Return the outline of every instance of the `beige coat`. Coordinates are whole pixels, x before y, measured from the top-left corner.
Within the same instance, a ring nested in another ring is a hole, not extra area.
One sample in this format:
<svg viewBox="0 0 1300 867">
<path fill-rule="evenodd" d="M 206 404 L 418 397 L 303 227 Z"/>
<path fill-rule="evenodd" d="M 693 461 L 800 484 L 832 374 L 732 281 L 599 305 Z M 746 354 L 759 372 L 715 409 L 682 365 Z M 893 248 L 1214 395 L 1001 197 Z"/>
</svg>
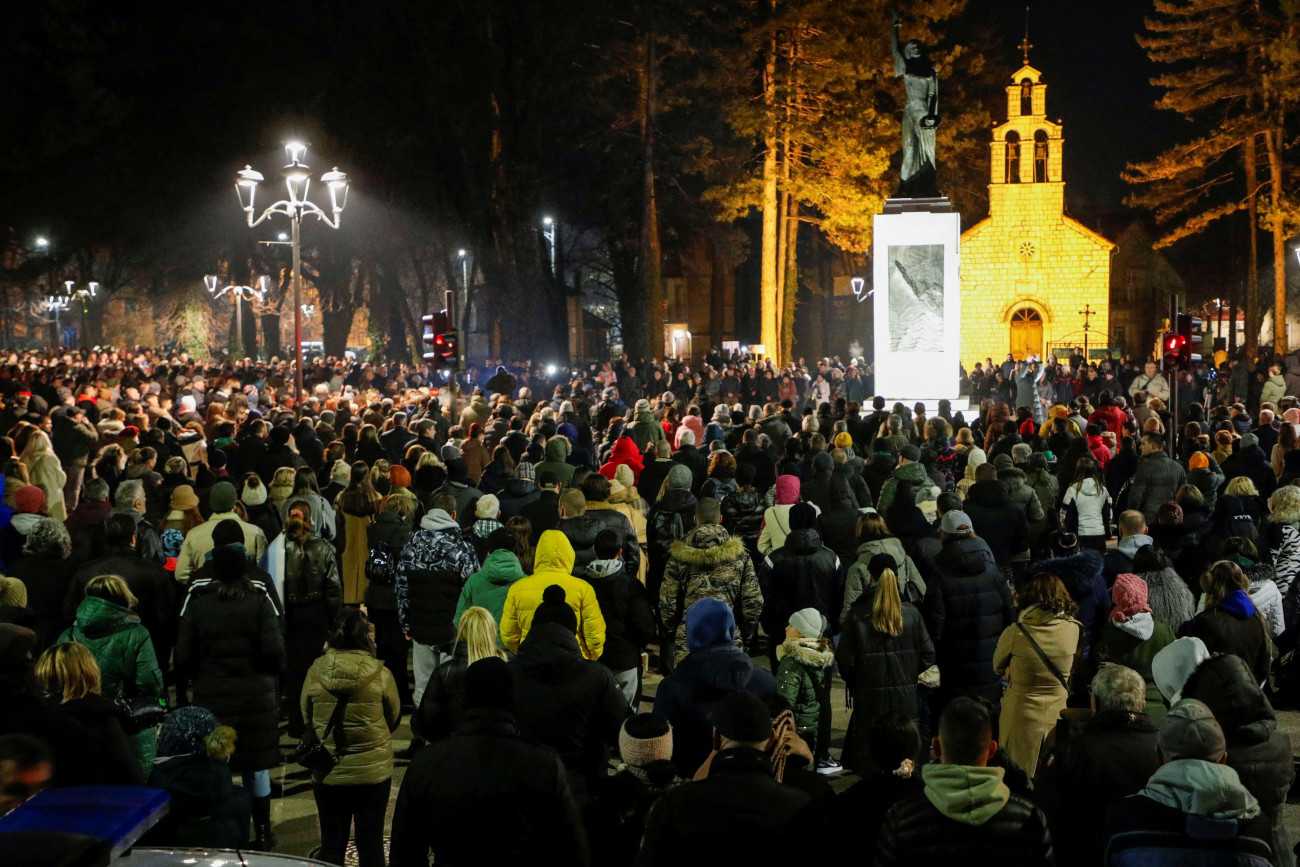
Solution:
<svg viewBox="0 0 1300 867">
<path fill-rule="evenodd" d="M 1042 661 L 1020 628 L 1014 624 L 1004 630 L 998 642 L 993 659 L 994 671 L 1009 678 L 1010 684 L 1002 698 L 998 740 L 1010 756 L 1032 779 L 1035 774 L 1041 745 L 1066 706 L 1068 691 Z M 1061 673 L 1069 677 L 1081 653 L 1080 640 L 1082 625 L 1073 618 L 1053 615 L 1034 606 L 1020 613 L 1019 621 Z"/>
<path fill-rule="evenodd" d="M 44 491 L 46 498 L 46 509 L 50 517 L 63 522 L 67 517 L 64 495 L 64 487 L 68 478 L 54 453 L 47 453 L 39 456 L 27 465 L 31 485 L 39 487 Z M 24 464 L 31 459 L 23 457 Z"/>
<path fill-rule="evenodd" d="M 308 672 L 300 698 L 300 705 L 304 719 L 314 730 L 319 739 L 324 733 L 338 701 L 346 693 L 348 702 L 343 715 L 342 734 L 332 733 L 324 742 L 340 760 L 328 773 L 313 772 L 313 780 L 331 785 L 359 785 L 379 783 L 391 778 L 393 771 L 393 756 L 391 734 L 401 720 L 400 701 L 395 679 L 380 660 L 361 650 L 338 650 L 330 648 L 314 662 Z"/>
<path fill-rule="evenodd" d="M 182 584 L 187 583 L 192 573 L 202 567 L 206 559 L 206 555 L 214 549 L 213 532 L 218 524 L 225 520 L 234 520 L 239 523 L 244 535 L 244 544 L 248 554 L 255 562 L 259 561 L 269 545 L 263 531 L 255 525 L 243 521 L 233 512 L 215 513 L 205 522 L 192 529 L 185 537 L 178 559 L 175 574 L 176 580 Z"/>
</svg>

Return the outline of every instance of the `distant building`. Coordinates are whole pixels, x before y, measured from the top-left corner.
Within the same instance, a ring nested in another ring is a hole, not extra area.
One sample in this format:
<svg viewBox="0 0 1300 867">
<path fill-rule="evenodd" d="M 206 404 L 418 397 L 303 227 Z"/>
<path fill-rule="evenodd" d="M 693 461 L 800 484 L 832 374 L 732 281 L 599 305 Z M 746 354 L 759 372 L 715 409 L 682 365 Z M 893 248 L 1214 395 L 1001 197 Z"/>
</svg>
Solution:
<svg viewBox="0 0 1300 867">
<path fill-rule="evenodd" d="M 1161 253 L 1154 249 L 1152 237 L 1140 222 L 1134 222 L 1123 231 L 1118 240 L 1118 250 L 1112 261 L 1110 287 L 1110 325 L 1113 345 L 1121 352 L 1147 358 L 1154 351 L 1157 330 L 1169 314 L 1171 297 L 1184 295 L 1185 283 Z"/>
<path fill-rule="evenodd" d="M 962 315 L 961 358 L 967 369 L 989 357 L 1000 362 L 1008 352 L 1019 359 L 1031 354 L 1068 355 L 1070 348 L 1087 344 L 1091 355 L 1104 355 L 1110 327 L 1110 265 L 1116 245 L 1064 213 L 1063 148 L 1062 125 L 1046 117 L 1046 87 L 1039 71 L 1025 63 L 1006 88 L 1008 120 L 992 129 L 989 216 L 963 233 L 961 247 Z"/>
</svg>

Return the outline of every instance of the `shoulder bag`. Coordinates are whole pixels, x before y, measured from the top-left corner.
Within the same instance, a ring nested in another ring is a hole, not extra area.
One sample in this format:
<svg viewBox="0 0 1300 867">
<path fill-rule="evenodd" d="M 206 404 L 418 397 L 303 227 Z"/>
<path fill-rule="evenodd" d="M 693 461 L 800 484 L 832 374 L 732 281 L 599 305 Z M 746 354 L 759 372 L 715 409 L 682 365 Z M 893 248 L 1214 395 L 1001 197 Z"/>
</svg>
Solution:
<svg viewBox="0 0 1300 867">
<path fill-rule="evenodd" d="M 301 739 L 295 749 L 295 762 L 308 770 L 328 773 L 346 753 L 346 746 L 339 741 L 338 734 L 342 727 L 346 708 L 352 696 L 359 692 L 376 678 L 383 669 L 381 669 L 359 683 L 356 692 L 342 697 L 337 701 L 336 706 L 329 719 L 325 730 L 320 738 L 316 736 L 313 724 L 309 723 Z M 331 752 L 325 742 L 334 733 L 338 754 Z"/>
<path fill-rule="evenodd" d="M 1045 653 L 1029 632 L 1020 622 L 1016 622 L 1016 626 L 1027 640 L 1041 661 L 1046 665 L 1048 669 L 1068 692 L 1069 686 L 1068 679 Z"/>
</svg>

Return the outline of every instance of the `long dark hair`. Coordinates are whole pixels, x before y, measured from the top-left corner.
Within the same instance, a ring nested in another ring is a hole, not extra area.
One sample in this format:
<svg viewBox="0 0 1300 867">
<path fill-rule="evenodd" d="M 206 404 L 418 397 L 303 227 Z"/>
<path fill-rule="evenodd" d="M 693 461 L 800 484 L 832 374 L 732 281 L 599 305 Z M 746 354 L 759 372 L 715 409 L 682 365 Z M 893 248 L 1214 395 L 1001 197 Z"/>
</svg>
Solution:
<svg viewBox="0 0 1300 867">
<path fill-rule="evenodd" d="M 340 502 L 344 511 L 355 516 L 368 516 L 377 513 L 381 497 L 374 488 L 369 478 L 370 467 L 363 461 L 356 461 L 351 466 L 349 483 L 340 496 Z"/>
<path fill-rule="evenodd" d="M 366 614 L 358 608 L 348 607 L 341 611 L 327 640 L 328 647 L 337 650 L 363 650 L 374 656 L 377 650 L 371 632 L 371 624 Z"/>
</svg>

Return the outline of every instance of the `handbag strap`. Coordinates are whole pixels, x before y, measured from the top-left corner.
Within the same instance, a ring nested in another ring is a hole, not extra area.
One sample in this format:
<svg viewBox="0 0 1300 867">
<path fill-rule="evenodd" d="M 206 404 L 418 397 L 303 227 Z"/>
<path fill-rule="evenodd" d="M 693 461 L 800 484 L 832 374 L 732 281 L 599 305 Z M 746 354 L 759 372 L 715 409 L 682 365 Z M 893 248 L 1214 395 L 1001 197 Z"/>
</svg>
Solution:
<svg viewBox="0 0 1300 867">
<path fill-rule="evenodd" d="M 332 733 L 337 734 L 341 729 L 346 708 L 352 696 L 370 684 L 383 671 L 382 666 L 378 671 L 359 682 L 358 686 L 354 693 L 346 694 L 339 698 L 321 737 L 321 743 L 326 742 Z M 344 754 L 345 744 L 335 742 L 340 755 Z"/>
<path fill-rule="evenodd" d="M 1032 636 L 1018 620 L 1015 625 L 1019 629 L 1021 633 L 1028 641 L 1033 649 L 1040 659 L 1061 684 L 1064 688 L 1069 689 L 1068 679 L 1062 674 L 1060 670 L 1046 654 L 1041 647 Z"/>
</svg>

